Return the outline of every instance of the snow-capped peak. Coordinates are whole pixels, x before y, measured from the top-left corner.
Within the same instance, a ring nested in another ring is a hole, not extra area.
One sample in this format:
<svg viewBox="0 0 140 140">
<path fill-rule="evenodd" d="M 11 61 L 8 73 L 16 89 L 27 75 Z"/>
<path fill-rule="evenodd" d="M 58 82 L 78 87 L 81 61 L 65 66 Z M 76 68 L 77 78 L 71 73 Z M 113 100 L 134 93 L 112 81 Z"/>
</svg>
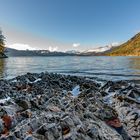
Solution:
<svg viewBox="0 0 140 140">
<path fill-rule="evenodd" d="M 110 45 L 107 45 L 109 46 L 95 48 L 90 49 L 85 51 L 86 53 L 91 52 L 96 52 L 94 53 L 102 52 L 106 51 L 112 48 L 114 46 Z"/>
</svg>

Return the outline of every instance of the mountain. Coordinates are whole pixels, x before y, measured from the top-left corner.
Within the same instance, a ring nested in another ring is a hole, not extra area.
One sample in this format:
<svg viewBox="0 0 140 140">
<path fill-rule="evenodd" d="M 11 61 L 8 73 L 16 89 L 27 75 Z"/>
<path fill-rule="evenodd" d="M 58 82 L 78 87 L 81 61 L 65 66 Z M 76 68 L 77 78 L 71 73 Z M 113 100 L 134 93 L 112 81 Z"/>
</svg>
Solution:
<svg viewBox="0 0 140 140">
<path fill-rule="evenodd" d="M 107 46 L 95 48 L 84 51 L 79 54 L 81 56 L 101 56 L 106 54 L 104 53 L 110 50 L 115 47 L 117 46 L 108 45 Z"/>
<path fill-rule="evenodd" d="M 95 48 L 80 52 L 75 50 L 71 50 L 64 52 L 58 52 L 56 51 L 52 52 L 48 50 L 18 50 L 10 48 L 6 48 L 5 52 L 7 56 L 100 56 L 105 55 L 105 52 L 107 52 L 111 50 L 111 49 L 115 47 L 111 45 L 109 45 L 107 46 Z"/>
<path fill-rule="evenodd" d="M 5 52 L 7 56 L 68 56 L 66 55 L 70 56 L 68 55 L 72 56 L 76 54 L 65 53 L 63 52 L 59 52 L 53 51 L 55 52 L 51 52 L 48 50 L 19 50 L 8 48 L 6 48 Z"/>
<path fill-rule="evenodd" d="M 140 56 L 140 33 L 137 34 L 129 40 L 121 45 L 117 47 L 110 50 L 111 51 L 106 52 L 106 55 L 113 56 Z"/>
<path fill-rule="evenodd" d="M 48 53 L 50 52 L 45 50 L 44 52 L 44 50 L 40 51 L 39 49 L 39 51 L 37 50 L 33 51 L 35 50 L 30 51 L 32 50 L 18 50 L 10 48 L 6 48 L 5 52 L 7 56 L 33 56 L 40 55 L 38 56 L 43 55 L 45 54 L 43 53 Z"/>
<path fill-rule="evenodd" d="M 6 48 L 5 53 L 8 56 L 97 56 L 104 55 L 104 52 L 110 50 L 113 46 L 110 45 L 108 46 L 95 48 L 81 52 L 75 51 L 76 50 L 71 50 L 64 52 L 58 52 L 56 51 L 52 52 L 48 50 L 18 50 L 10 48 Z"/>
<path fill-rule="evenodd" d="M 66 51 L 65 53 L 72 54 L 80 54 L 80 52 L 75 50 L 68 50 L 70 51 Z"/>
<path fill-rule="evenodd" d="M 104 47 L 100 47 L 87 50 L 82 53 L 88 53 L 93 52 L 98 53 L 106 51 L 111 49 L 113 47 L 110 45 L 108 45 Z"/>
</svg>

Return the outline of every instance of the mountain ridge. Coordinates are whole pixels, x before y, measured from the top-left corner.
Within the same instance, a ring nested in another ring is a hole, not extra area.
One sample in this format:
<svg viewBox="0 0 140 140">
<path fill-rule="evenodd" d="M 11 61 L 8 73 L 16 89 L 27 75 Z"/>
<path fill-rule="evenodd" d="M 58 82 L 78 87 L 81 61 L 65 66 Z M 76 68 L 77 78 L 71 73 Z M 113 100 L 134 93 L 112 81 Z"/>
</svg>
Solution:
<svg viewBox="0 0 140 140">
<path fill-rule="evenodd" d="M 124 43 L 119 46 L 116 47 L 105 53 L 106 55 L 111 56 L 140 56 L 140 32 L 138 33 L 130 39 Z"/>
<path fill-rule="evenodd" d="M 7 55 L 10 56 L 140 56 L 140 33 L 137 33 L 137 34 L 124 43 L 118 46 L 113 46 L 109 45 L 102 47 L 95 48 L 80 52 L 74 50 L 70 50 L 65 52 L 56 51 L 52 52 L 48 50 L 18 50 L 9 48 L 5 49 L 7 50 Z"/>
<path fill-rule="evenodd" d="M 11 48 L 9 48 L 7 47 L 5 51 L 8 56 L 67 56 L 65 55 L 72 56 L 95 56 L 104 55 L 104 51 L 105 52 L 109 50 L 115 46 L 109 45 L 107 45 L 103 47 L 99 47 L 90 49 L 84 51 L 70 50 L 64 52 L 58 51 L 52 51 L 54 52 L 47 50 L 19 50 Z"/>
</svg>

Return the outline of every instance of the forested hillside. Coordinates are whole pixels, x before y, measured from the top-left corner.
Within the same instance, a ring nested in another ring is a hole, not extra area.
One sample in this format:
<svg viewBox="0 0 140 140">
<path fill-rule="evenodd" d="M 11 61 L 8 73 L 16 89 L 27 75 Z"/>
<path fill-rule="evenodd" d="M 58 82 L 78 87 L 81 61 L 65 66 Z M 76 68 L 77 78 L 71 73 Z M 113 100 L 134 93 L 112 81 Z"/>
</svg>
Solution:
<svg viewBox="0 0 140 140">
<path fill-rule="evenodd" d="M 140 33 L 137 34 L 129 40 L 123 44 L 113 49 L 109 52 L 108 51 L 107 55 L 112 56 L 140 56 Z"/>
</svg>

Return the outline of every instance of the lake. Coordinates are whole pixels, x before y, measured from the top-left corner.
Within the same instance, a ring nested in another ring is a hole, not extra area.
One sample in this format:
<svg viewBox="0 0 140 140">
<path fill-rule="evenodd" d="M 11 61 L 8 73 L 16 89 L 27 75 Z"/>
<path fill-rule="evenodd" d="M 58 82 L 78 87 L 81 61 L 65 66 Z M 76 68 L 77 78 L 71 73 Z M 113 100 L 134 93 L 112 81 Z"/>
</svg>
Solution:
<svg viewBox="0 0 140 140">
<path fill-rule="evenodd" d="M 0 78 L 4 78 L 7 79 L 12 78 L 19 75 L 26 74 L 27 72 L 36 73 L 45 72 L 45 71 L 72 75 L 85 76 L 92 77 L 93 79 L 100 80 L 140 80 L 140 57 L 120 57 L 94 56 L 85 57 L 77 56 L 60 56 L 58 57 L 11 57 L 4 59 L 0 59 Z"/>
</svg>

